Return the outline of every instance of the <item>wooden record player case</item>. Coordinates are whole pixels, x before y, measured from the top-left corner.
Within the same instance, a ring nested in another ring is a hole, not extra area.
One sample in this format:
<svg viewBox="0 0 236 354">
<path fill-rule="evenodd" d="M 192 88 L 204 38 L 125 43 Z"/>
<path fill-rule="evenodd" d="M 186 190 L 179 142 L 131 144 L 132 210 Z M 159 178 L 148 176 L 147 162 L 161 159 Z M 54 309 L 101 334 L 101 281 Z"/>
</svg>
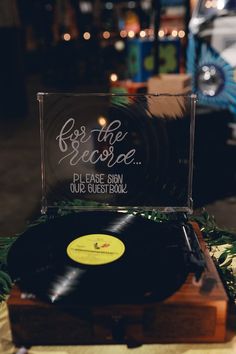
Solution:
<svg viewBox="0 0 236 354">
<path fill-rule="evenodd" d="M 31 346 L 29 345 L 102 344 L 125 343 L 132 345 L 147 343 L 200 342 L 221 342 L 225 340 L 226 330 L 227 296 L 216 269 L 201 235 L 198 225 L 193 225 L 198 236 L 202 250 L 205 256 L 207 266 L 199 284 L 194 283 L 194 275 L 190 273 L 186 281 L 178 291 L 164 301 L 150 304 L 138 305 L 117 305 L 85 308 L 81 306 L 61 307 L 47 304 L 35 299 L 22 298 L 20 290 L 15 286 L 12 291 L 8 303 L 10 319 L 14 343 L 18 345 Z"/>
</svg>

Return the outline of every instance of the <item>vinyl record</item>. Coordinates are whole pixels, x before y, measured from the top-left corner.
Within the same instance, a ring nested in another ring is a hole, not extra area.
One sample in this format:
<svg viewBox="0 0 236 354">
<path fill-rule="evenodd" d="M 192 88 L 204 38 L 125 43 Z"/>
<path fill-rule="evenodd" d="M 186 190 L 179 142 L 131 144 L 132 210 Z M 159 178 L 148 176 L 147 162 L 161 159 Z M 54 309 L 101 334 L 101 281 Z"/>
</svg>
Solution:
<svg viewBox="0 0 236 354">
<path fill-rule="evenodd" d="M 59 302 L 70 303 L 108 304 L 117 303 L 142 303 L 161 300 L 173 294 L 181 285 L 185 281 L 188 271 L 185 260 L 185 253 L 181 243 L 181 228 L 170 223 L 157 223 L 138 216 L 115 212 L 92 211 L 88 212 L 81 212 L 57 218 L 29 229 L 17 239 L 11 248 L 8 255 L 8 268 L 11 276 L 19 285 L 22 291 L 34 294 L 44 300 L 55 303 Z"/>
</svg>

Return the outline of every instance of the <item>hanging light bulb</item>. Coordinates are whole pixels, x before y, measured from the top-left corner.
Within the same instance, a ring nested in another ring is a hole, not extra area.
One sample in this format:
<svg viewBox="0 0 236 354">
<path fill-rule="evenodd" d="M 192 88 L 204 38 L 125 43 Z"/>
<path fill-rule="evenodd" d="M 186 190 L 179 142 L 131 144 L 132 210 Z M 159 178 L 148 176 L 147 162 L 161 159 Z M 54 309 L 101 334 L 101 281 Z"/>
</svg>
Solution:
<svg viewBox="0 0 236 354">
<path fill-rule="evenodd" d="M 177 30 L 173 30 L 171 34 L 173 38 L 174 37 L 177 37 L 178 33 Z"/>
<path fill-rule="evenodd" d="M 143 30 L 141 30 L 139 34 L 141 38 L 145 38 L 146 36 L 146 32 Z"/>
<path fill-rule="evenodd" d="M 122 38 L 126 38 L 127 36 L 127 31 L 125 30 L 121 30 L 120 33 L 120 37 Z"/>
<path fill-rule="evenodd" d="M 135 32 L 133 30 L 129 30 L 131 31 L 128 31 L 128 37 L 130 38 L 134 38 L 135 36 Z"/>
<path fill-rule="evenodd" d="M 83 35 L 83 37 L 85 40 L 89 40 L 91 37 L 91 36 L 89 32 L 85 32 Z"/>
<path fill-rule="evenodd" d="M 178 33 L 179 38 L 184 38 L 185 36 L 185 31 L 184 30 L 180 30 Z"/>
<path fill-rule="evenodd" d="M 103 38 L 105 39 L 109 39 L 110 37 L 110 32 L 108 31 L 104 31 L 103 34 Z"/>
<path fill-rule="evenodd" d="M 63 39 L 66 41 L 70 41 L 71 39 L 71 35 L 69 33 L 65 33 L 63 36 Z"/>
<path fill-rule="evenodd" d="M 117 74 L 113 73 L 110 75 L 110 80 L 113 82 L 115 82 L 119 79 L 118 78 Z"/>
</svg>

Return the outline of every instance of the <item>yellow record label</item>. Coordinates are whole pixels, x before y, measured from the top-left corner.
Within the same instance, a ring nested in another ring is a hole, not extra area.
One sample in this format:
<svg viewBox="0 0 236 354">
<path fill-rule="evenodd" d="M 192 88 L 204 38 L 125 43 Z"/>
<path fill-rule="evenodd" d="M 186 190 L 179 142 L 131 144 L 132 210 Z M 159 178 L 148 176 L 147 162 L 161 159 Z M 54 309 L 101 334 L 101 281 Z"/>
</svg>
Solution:
<svg viewBox="0 0 236 354">
<path fill-rule="evenodd" d="M 87 265 L 101 265 L 113 262 L 121 257 L 125 251 L 125 246 L 123 242 L 119 239 L 113 236 L 108 235 L 104 234 L 91 234 L 76 238 L 68 245 L 67 250 L 67 254 L 70 258 L 76 262 Z"/>
</svg>

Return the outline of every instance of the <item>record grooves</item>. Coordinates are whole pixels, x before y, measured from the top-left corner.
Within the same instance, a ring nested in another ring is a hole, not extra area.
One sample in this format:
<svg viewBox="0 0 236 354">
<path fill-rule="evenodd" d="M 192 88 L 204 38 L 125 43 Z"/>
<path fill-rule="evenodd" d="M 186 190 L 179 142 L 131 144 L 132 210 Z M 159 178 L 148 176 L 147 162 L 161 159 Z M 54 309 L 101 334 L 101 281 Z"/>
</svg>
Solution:
<svg viewBox="0 0 236 354">
<path fill-rule="evenodd" d="M 29 229 L 15 241 L 8 255 L 8 265 L 11 276 L 19 285 L 23 291 L 34 294 L 44 300 L 54 303 L 80 303 L 99 304 L 126 303 L 142 303 L 162 300 L 174 293 L 184 282 L 188 273 L 184 250 L 181 244 L 181 229 L 177 224 L 153 222 L 142 217 L 118 212 L 91 211 L 76 213 L 54 219 Z"/>
</svg>

